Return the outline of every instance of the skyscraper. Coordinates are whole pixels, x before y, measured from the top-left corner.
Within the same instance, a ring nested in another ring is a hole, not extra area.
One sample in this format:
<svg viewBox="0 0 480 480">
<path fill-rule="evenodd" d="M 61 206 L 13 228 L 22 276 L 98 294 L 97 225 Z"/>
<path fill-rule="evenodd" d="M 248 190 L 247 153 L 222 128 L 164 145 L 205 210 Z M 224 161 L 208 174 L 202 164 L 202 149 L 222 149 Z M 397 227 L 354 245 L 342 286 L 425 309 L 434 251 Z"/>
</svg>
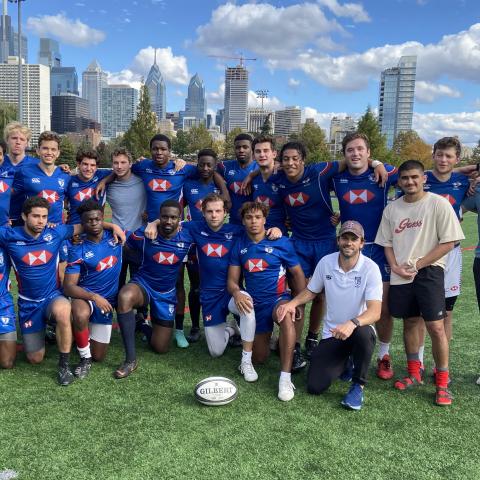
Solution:
<svg viewBox="0 0 480 480">
<path fill-rule="evenodd" d="M 396 136 L 403 131 L 411 130 L 412 126 L 414 99 L 417 56 L 402 56 L 397 67 L 387 69 L 382 72 L 381 77 L 379 99 L 379 123 L 382 134 L 386 135 L 388 149 L 392 147 Z"/>
<path fill-rule="evenodd" d="M 18 56 L 18 35 L 15 31 L 12 25 L 10 16 L 6 14 L 6 3 L 4 3 L 4 7 L 3 14 L 0 19 L 0 63 L 7 63 L 9 56 Z M 22 56 L 26 64 L 28 61 L 28 42 L 26 36 L 22 35 Z"/>
<path fill-rule="evenodd" d="M 190 117 L 194 117 L 200 120 L 206 120 L 206 104 L 205 89 L 204 82 L 200 77 L 197 72 L 191 79 L 188 88 L 188 93 L 187 97 L 185 101 L 185 116 Z"/>
<path fill-rule="evenodd" d="M 273 111 L 262 108 L 255 107 L 247 108 L 247 131 L 253 133 L 259 133 L 264 125 L 266 118 L 269 117 L 271 129 L 270 133 L 274 133 L 275 115 Z"/>
<path fill-rule="evenodd" d="M 301 128 L 301 108 L 294 106 L 289 106 L 283 110 L 279 110 L 275 111 L 274 129 L 275 135 L 283 135 L 287 136 L 293 133 L 299 133 Z"/>
<path fill-rule="evenodd" d="M 51 126 L 50 111 L 50 69 L 44 65 L 28 64 L 22 65 L 23 83 L 22 95 L 23 99 L 22 117 L 21 122 L 29 126 L 32 131 L 32 136 L 31 145 L 35 146 L 40 133 L 45 130 L 50 130 Z M 6 102 L 16 105 L 18 104 L 18 58 L 11 56 L 9 63 L 0 64 L 0 98 Z"/>
<path fill-rule="evenodd" d="M 96 60 L 93 60 L 82 75 L 82 97 L 88 101 L 89 105 L 89 117 L 97 122 L 101 123 L 102 113 L 101 114 L 102 96 L 102 88 L 107 87 L 107 77 Z"/>
<path fill-rule="evenodd" d="M 40 38 L 40 47 L 38 55 L 38 63 L 51 67 L 61 67 L 61 56 L 59 48 L 59 45 L 57 41 L 49 38 Z"/>
<path fill-rule="evenodd" d="M 51 96 L 58 96 L 62 94 L 70 93 L 75 95 L 79 95 L 78 86 L 78 78 L 77 73 L 75 67 L 51 67 Z"/>
<path fill-rule="evenodd" d="M 136 116 L 139 97 L 139 91 L 127 85 L 109 85 L 102 89 L 102 137 L 107 138 L 114 138 L 121 134 L 125 133 L 129 128 L 132 121 Z"/>
<path fill-rule="evenodd" d="M 72 94 L 66 93 L 68 94 L 56 95 L 52 95 L 51 100 L 52 109 L 51 128 L 58 133 L 61 134 L 72 132 L 80 132 L 89 127 L 88 110 L 88 102 L 87 100 Z"/>
<path fill-rule="evenodd" d="M 242 64 L 235 67 L 227 67 L 225 71 L 225 87 L 224 110 L 224 132 L 227 133 L 236 128 L 247 129 L 247 116 L 248 94 L 248 72 Z"/>
<path fill-rule="evenodd" d="M 145 84 L 149 91 L 152 110 L 157 116 L 158 121 L 166 118 L 166 89 L 164 80 L 156 61 L 156 48 L 154 54 L 154 62 L 148 74 Z"/>
</svg>

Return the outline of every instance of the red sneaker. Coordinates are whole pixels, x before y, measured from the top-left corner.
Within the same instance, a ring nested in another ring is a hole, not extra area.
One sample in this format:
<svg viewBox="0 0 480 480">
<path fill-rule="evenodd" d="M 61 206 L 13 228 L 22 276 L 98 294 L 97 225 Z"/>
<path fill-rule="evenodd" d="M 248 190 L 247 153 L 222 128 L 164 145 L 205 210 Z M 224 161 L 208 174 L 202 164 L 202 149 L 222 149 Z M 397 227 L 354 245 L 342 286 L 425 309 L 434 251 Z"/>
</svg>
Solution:
<svg viewBox="0 0 480 480">
<path fill-rule="evenodd" d="M 404 391 L 413 387 L 423 385 L 423 381 L 419 378 L 410 376 L 400 379 L 396 380 L 394 384 L 394 388 L 401 391 Z"/>
<path fill-rule="evenodd" d="M 376 373 L 377 377 L 383 380 L 388 380 L 392 378 L 393 378 L 394 372 L 391 363 L 390 356 L 387 354 L 385 354 L 382 359 L 378 359 L 377 362 L 377 369 Z"/>
<path fill-rule="evenodd" d="M 437 388 L 436 393 L 435 401 L 436 405 L 441 406 L 448 406 L 452 404 L 452 396 L 448 389 L 444 388 Z"/>
</svg>

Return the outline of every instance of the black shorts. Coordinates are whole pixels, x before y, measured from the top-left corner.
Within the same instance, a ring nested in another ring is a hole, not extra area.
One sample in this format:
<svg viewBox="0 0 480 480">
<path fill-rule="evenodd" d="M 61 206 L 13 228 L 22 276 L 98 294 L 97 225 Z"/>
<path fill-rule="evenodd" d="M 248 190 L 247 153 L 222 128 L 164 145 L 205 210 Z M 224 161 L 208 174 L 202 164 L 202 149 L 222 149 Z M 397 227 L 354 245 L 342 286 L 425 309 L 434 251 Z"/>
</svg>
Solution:
<svg viewBox="0 0 480 480">
<path fill-rule="evenodd" d="M 389 309 L 392 316 L 399 318 L 406 318 L 422 316 L 425 321 L 434 321 L 443 319 L 446 315 L 446 310 L 444 286 L 444 269 L 439 266 L 429 266 L 420 270 L 417 274 L 412 283 L 399 285 L 390 285 L 388 300 Z"/>
</svg>

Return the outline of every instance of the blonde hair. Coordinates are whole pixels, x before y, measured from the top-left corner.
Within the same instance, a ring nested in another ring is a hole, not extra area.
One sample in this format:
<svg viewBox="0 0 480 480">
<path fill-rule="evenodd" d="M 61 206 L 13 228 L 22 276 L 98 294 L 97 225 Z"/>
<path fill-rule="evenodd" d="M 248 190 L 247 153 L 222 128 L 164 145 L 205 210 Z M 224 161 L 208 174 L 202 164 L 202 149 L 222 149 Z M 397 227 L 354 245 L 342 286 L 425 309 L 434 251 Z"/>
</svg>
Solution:
<svg viewBox="0 0 480 480">
<path fill-rule="evenodd" d="M 30 141 L 32 134 L 30 129 L 26 126 L 19 122 L 15 121 L 7 124 L 4 129 L 4 139 L 7 141 L 14 131 L 18 131 L 26 137 L 28 142 Z"/>
</svg>

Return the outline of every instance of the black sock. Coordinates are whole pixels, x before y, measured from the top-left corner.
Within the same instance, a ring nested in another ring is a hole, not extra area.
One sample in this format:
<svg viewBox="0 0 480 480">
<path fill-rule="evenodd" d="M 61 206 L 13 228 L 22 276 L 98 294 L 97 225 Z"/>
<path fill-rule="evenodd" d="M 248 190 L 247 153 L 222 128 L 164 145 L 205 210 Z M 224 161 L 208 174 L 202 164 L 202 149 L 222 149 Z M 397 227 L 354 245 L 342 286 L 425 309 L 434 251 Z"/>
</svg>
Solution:
<svg viewBox="0 0 480 480">
<path fill-rule="evenodd" d="M 117 317 L 121 332 L 124 346 L 125 350 L 126 361 L 129 362 L 136 360 L 135 337 L 135 325 L 136 327 L 135 316 L 133 309 L 125 313 L 118 313 Z"/>
<path fill-rule="evenodd" d="M 184 314 L 176 314 L 175 317 L 175 328 L 178 330 L 183 330 L 184 318 Z"/>
<path fill-rule="evenodd" d="M 320 334 L 316 333 L 313 332 L 309 331 L 308 331 L 307 336 L 306 338 L 309 339 L 318 340 L 318 335 Z"/>
<path fill-rule="evenodd" d="M 64 353 L 60 352 L 59 355 L 59 367 L 64 367 L 68 366 L 69 361 L 69 357 L 70 353 Z"/>
<path fill-rule="evenodd" d="M 299 342 L 296 342 L 295 345 L 295 349 L 296 351 L 300 351 L 301 350 L 301 346 Z"/>
<path fill-rule="evenodd" d="M 199 329 L 200 305 L 199 294 L 198 290 L 194 289 L 189 291 L 188 298 L 189 307 L 192 326 L 192 329 Z"/>
</svg>

